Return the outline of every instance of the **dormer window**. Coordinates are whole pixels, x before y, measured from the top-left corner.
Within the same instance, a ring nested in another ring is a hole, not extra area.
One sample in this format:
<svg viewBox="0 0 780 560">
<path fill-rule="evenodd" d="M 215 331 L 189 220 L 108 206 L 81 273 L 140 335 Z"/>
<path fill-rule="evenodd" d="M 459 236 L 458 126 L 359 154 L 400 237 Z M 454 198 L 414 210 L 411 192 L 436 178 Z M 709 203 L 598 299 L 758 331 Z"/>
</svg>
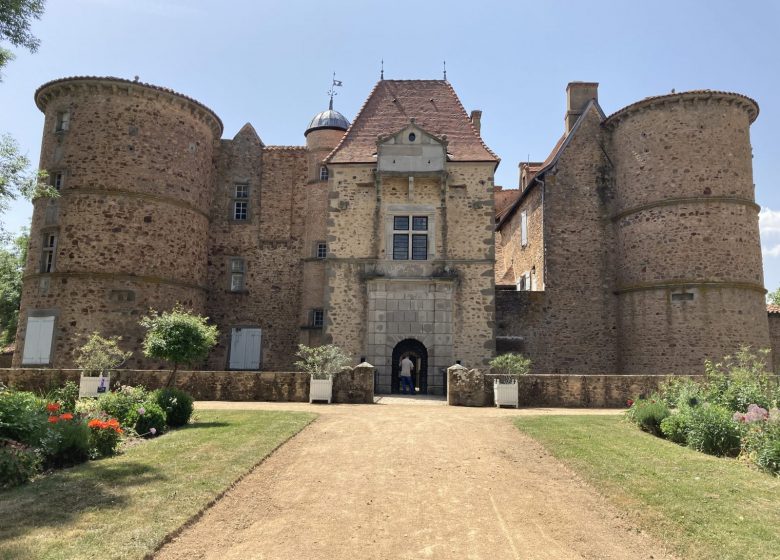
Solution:
<svg viewBox="0 0 780 560">
<path fill-rule="evenodd" d="M 395 133 L 388 136 L 379 138 L 377 142 L 377 156 L 378 170 L 383 173 L 420 173 L 439 172 L 444 170 L 446 159 L 446 139 L 437 137 L 425 131 L 413 123 L 411 123 Z"/>
</svg>

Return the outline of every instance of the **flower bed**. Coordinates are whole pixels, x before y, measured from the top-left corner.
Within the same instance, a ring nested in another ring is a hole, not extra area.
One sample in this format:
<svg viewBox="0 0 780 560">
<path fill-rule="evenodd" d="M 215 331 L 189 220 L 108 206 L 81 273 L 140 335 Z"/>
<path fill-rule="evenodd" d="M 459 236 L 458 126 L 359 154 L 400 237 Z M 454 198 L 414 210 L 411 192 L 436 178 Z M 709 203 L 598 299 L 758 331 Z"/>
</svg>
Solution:
<svg viewBox="0 0 780 560">
<path fill-rule="evenodd" d="M 160 436 L 171 425 L 181 426 L 187 423 L 192 413 L 192 398 L 184 392 L 164 390 L 150 392 L 142 387 L 122 386 L 97 398 L 77 398 L 79 387 L 69 383 L 43 397 L 24 391 L 17 391 L 0 386 L 0 487 L 11 487 L 26 482 L 44 470 L 72 466 L 82 462 L 116 454 L 127 440 Z"/>
<path fill-rule="evenodd" d="M 705 362 L 705 379 L 699 382 L 684 378 L 671 378 L 663 384 L 658 394 L 629 400 L 627 416 L 642 429 L 671 441 L 711 455 L 736 457 L 765 471 L 780 475 L 780 391 L 775 377 L 766 371 L 766 353 L 753 354 L 747 349 L 743 349 L 733 357 L 728 356 L 720 363 Z"/>
</svg>

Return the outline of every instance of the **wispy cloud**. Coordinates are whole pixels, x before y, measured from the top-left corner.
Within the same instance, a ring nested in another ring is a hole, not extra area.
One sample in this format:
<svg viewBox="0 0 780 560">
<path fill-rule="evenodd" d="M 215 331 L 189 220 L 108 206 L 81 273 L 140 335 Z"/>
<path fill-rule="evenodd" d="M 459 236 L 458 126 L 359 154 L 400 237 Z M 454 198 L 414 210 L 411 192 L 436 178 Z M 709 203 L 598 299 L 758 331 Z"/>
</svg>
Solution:
<svg viewBox="0 0 780 560">
<path fill-rule="evenodd" d="M 780 257 L 780 211 L 773 210 L 764 206 L 759 213 L 759 226 L 762 243 L 762 252 L 765 257 L 771 257 L 775 258 Z"/>
</svg>

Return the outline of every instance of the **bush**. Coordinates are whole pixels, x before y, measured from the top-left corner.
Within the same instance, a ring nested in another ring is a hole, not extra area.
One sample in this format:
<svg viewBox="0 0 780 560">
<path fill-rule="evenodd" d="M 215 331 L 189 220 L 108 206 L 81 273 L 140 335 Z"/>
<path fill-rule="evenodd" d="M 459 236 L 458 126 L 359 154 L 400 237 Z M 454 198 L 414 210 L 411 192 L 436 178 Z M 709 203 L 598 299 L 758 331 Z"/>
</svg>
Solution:
<svg viewBox="0 0 780 560">
<path fill-rule="evenodd" d="M 689 420 L 689 412 L 687 409 L 671 415 L 663 419 L 660 424 L 660 429 L 664 437 L 675 443 L 686 445 L 688 437 L 687 433 Z"/>
<path fill-rule="evenodd" d="M 86 422 L 81 417 L 75 417 L 69 413 L 49 416 L 49 423 L 47 432 L 42 441 L 41 448 L 47 466 L 58 467 L 72 466 L 88 460 L 90 447 L 89 440 L 89 429 Z"/>
<path fill-rule="evenodd" d="M 117 419 L 113 418 L 106 420 L 95 418 L 88 422 L 89 434 L 90 455 L 94 458 L 114 455 L 121 436 L 123 432 Z"/>
<path fill-rule="evenodd" d="M 765 415 L 761 414 L 745 415 L 737 416 L 745 425 L 745 431 L 742 438 L 742 449 L 741 456 L 752 462 L 760 468 L 776 474 L 780 474 L 780 410 L 774 408 Z"/>
<path fill-rule="evenodd" d="M 41 459 L 39 454 L 34 450 L 28 446 L 8 440 L 0 440 L 0 488 L 8 488 L 25 483 L 30 480 L 33 476 L 39 472 L 41 465 Z"/>
<path fill-rule="evenodd" d="M 186 425 L 191 417 L 193 410 L 193 399 L 187 392 L 174 388 L 165 388 L 155 392 L 154 395 L 155 402 L 164 410 L 166 417 L 165 423 L 171 427 L 177 427 Z"/>
<path fill-rule="evenodd" d="M 131 356 L 133 352 L 123 352 L 118 345 L 121 340 L 119 336 L 104 338 L 100 336 L 99 332 L 93 332 L 85 344 L 78 349 L 75 363 L 85 376 L 97 377 L 101 375 L 106 376 L 113 370 L 122 366 Z"/>
<path fill-rule="evenodd" d="M 132 410 L 128 416 L 128 422 L 139 436 L 146 437 L 154 437 L 162 434 L 166 426 L 166 415 L 162 408 L 155 402 L 151 400 L 147 400 Z"/>
<path fill-rule="evenodd" d="M 720 456 L 734 456 L 739 452 L 742 430 L 739 424 L 733 418 L 733 412 L 722 406 L 708 403 L 691 409 L 688 413 L 687 434 L 687 443 L 689 447 L 708 454 Z"/>
<path fill-rule="evenodd" d="M 632 403 L 627 413 L 628 418 L 640 426 L 640 428 L 655 435 L 661 435 L 661 422 L 670 415 L 669 409 L 656 395 L 648 399 L 638 399 Z"/>
<path fill-rule="evenodd" d="M 708 402 L 722 406 L 732 411 L 746 411 L 749 404 L 756 404 L 764 408 L 769 408 L 775 399 L 776 387 L 772 380 L 772 376 L 767 370 L 768 350 L 753 353 L 746 347 L 741 349 L 733 356 L 725 356 L 722 362 L 715 363 L 710 361 L 705 361 L 706 392 L 705 397 Z"/>
<path fill-rule="evenodd" d="M 661 384 L 659 396 L 668 407 L 680 409 L 686 407 L 692 407 L 704 402 L 704 389 L 701 384 L 687 377 L 682 377 L 674 376 L 669 378 Z"/>
<path fill-rule="evenodd" d="M 45 408 L 45 401 L 30 392 L 6 390 L 0 393 L 0 438 L 5 438 L 33 446 L 37 446 L 46 432 L 47 422 L 47 416 Z"/>
<path fill-rule="evenodd" d="M 122 426 L 128 427 L 132 427 L 133 423 L 129 418 L 131 412 L 140 406 L 148 399 L 148 394 L 145 388 L 141 386 L 121 386 L 117 391 L 101 395 L 98 399 L 98 403 L 100 410 L 110 417 L 116 418 Z"/>
<path fill-rule="evenodd" d="M 329 375 L 334 375 L 350 364 L 350 359 L 341 348 L 335 345 L 324 345 L 316 347 L 309 347 L 300 343 L 296 355 L 301 359 L 294 364 L 316 379 L 326 379 Z"/>
<path fill-rule="evenodd" d="M 531 364 L 531 360 L 520 354 L 514 353 L 508 353 L 497 356 L 489 362 L 492 372 L 504 381 L 512 381 L 517 379 L 521 376 L 529 373 Z"/>
<path fill-rule="evenodd" d="M 72 381 L 67 381 L 64 386 L 53 390 L 47 395 L 46 400 L 50 402 L 55 402 L 61 405 L 61 411 L 66 412 L 75 412 L 75 405 L 79 395 L 79 386 Z"/>
</svg>

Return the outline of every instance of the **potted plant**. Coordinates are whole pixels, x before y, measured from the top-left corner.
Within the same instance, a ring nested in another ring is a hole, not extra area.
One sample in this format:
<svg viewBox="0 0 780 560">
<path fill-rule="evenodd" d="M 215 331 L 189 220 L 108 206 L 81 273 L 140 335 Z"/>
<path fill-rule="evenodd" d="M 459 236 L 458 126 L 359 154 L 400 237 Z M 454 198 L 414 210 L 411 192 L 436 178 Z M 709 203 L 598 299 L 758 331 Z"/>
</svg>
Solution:
<svg viewBox="0 0 780 560">
<path fill-rule="evenodd" d="M 514 406 L 516 409 L 519 405 L 519 386 L 518 381 L 519 377 L 528 373 L 530 369 L 531 360 L 519 354 L 509 353 L 500 355 L 490 361 L 489 365 L 494 376 L 494 402 L 497 407 L 506 406 Z"/>
<path fill-rule="evenodd" d="M 323 401 L 332 402 L 333 379 L 336 374 L 349 364 L 350 359 L 339 346 L 331 345 L 326 345 L 315 347 L 310 347 L 301 344 L 296 355 L 301 359 L 294 364 L 310 375 L 310 403 L 317 401 Z"/>
<path fill-rule="evenodd" d="M 103 339 L 98 332 L 93 332 L 86 343 L 78 350 L 75 362 L 81 373 L 79 388 L 79 397 L 96 396 L 107 392 L 110 385 L 110 371 L 119 368 L 131 356 L 133 352 L 123 352 L 118 345 L 122 338 L 117 336 Z"/>
</svg>

